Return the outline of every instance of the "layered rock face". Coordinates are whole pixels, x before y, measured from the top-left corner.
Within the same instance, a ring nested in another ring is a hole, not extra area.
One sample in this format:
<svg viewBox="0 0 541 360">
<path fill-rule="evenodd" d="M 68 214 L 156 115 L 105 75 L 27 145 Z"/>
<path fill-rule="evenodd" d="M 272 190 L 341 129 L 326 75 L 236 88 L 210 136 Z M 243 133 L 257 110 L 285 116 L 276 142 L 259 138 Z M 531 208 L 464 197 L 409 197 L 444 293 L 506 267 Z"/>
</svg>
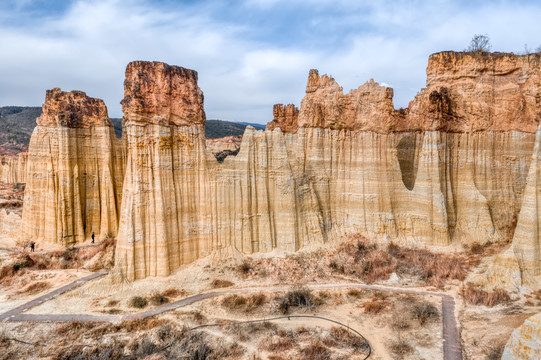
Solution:
<svg viewBox="0 0 541 360">
<path fill-rule="evenodd" d="M 24 152 L 17 155 L 9 156 L 5 156 L 0 158 L 0 181 L 6 183 L 25 183 L 25 176 L 27 156 L 27 152 Z"/>
<path fill-rule="evenodd" d="M 393 90 L 371 81 L 345 95 L 332 77 L 310 70 L 305 97 L 298 112 L 293 105 L 278 105 L 273 109 L 274 119 L 263 133 L 247 127 L 238 155 L 220 164 L 206 152 L 202 134 L 204 121 L 203 98 L 193 71 L 160 63 L 131 62 L 126 71 L 124 110 L 128 137 L 128 159 L 117 253 L 117 273 L 128 280 L 168 274 L 179 266 L 209 254 L 253 253 L 278 249 L 291 251 L 330 241 L 342 233 L 358 232 L 381 241 L 394 241 L 411 246 L 484 244 L 510 238 L 515 231 L 514 251 L 511 255 L 515 265 L 497 271 L 511 274 L 523 283 L 522 273 L 536 276 L 539 266 L 537 221 L 536 156 L 531 167 L 537 125 L 541 111 L 538 57 L 494 54 L 441 53 L 430 56 L 427 86 L 406 109 L 395 110 L 392 101 Z"/>
<path fill-rule="evenodd" d="M 502 356 L 502 360 L 524 360 L 537 359 L 541 358 L 541 312 L 525 320 L 525 322 L 518 328 L 514 330 L 506 345 Z"/>
<path fill-rule="evenodd" d="M 108 118 L 106 107 L 102 100 L 91 98 L 81 91 L 64 92 L 57 88 L 47 92 L 42 114 L 38 119 L 30 141 L 26 171 L 26 186 L 20 239 L 65 246 L 84 241 L 93 231 L 98 238 L 116 234 L 118 230 L 118 217 L 120 208 L 123 177 L 123 152 L 121 142 L 115 138 L 112 124 Z"/>
<path fill-rule="evenodd" d="M 127 146 L 127 164 L 123 190 L 120 228 L 117 242 L 115 266 L 121 277 L 130 280 L 153 276 L 167 276 L 171 271 L 208 253 L 211 241 L 213 200 L 211 196 L 207 160 L 217 161 L 205 150 L 203 95 L 197 84 L 197 73 L 191 70 L 158 62 L 139 62 L 131 62 L 126 68 L 125 96 L 122 102 Z"/>
</svg>

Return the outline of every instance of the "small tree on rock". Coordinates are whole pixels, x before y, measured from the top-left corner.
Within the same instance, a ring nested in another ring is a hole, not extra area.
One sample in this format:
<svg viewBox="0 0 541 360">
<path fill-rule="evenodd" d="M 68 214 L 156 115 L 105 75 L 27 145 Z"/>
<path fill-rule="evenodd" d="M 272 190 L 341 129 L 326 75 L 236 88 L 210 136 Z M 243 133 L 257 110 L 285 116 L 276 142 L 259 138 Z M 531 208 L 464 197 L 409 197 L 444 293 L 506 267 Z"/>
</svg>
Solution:
<svg viewBox="0 0 541 360">
<path fill-rule="evenodd" d="M 492 45 L 491 45 L 489 36 L 487 34 L 483 35 L 479 34 L 475 34 L 471 40 L 470 44 L 466 50 L 466 51 L 473 52 L 489 52 L 491 49 Z"/>
</svg>

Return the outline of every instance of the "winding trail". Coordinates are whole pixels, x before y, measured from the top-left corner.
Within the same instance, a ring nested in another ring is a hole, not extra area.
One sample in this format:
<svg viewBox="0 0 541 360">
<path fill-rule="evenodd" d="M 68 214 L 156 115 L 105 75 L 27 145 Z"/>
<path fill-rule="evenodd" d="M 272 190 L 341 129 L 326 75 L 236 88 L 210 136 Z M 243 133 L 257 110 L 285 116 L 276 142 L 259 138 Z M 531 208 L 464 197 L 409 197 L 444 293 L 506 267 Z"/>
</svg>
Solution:
<svg viewBox="0 0 541 360">
<path fill-rule="evenodd" d="M 39 305 L 45 302 L 87 282 L 105 275 L 109 272 L 97 272 L 77 280 L 30 301 L 19 306 L 11 310 L 4 313 L 0 314 L 0 321 L 13 321 L 12 319 L 17 317 L 21 313 L 31 308 Z M 53 320 L 40 320 L 43 321 L 55 321 Z M 54 316 L 59 316 L 57 315 L 51 315 Z"/>
<path fill-rule="evenodd" d="M 111 322 L 142 319 L 160 314 L 200 301 L 217 296 L 232 294 L 245 294 L 257 292 L 276 292 L 289 290 L 291 286 L 254 287 L 239 289 L 231 289 L 217 290 L 198 294 L 135 314 L 119 315 L 66 314 L 24 314 L 22 313 L 84 283 L 107 274 L 107 272 L 99 272 L 80 279 L 26 303 L 0 315 L 0 321 L 23 322 L 55 322 L 78 321 Z M 357 289 L 373 290 L 416 295 L 428 295 L 440 297 L 442 301 L 443 347 L 444 360 L 462 360 L 461 342 L 455 314 L 455 300 L 451 295 L 442 293 L 394 287 L 353 283 L 346 284 L 328 284 L 306 285 L 310 290 Z"/>
</svg>

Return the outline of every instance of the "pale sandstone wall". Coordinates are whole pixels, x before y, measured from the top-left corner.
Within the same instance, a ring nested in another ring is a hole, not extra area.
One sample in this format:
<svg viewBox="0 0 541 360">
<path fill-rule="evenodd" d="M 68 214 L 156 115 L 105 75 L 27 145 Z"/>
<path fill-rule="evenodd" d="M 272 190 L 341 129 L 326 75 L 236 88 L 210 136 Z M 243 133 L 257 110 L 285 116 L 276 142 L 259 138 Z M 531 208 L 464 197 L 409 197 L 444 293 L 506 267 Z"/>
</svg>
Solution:
<svg viewBox="0 0 541 360">
<path fill-rule="evenodd" d="M 395 241 L 413 246 L 485 243 L 507 239 L 513 234 L 523 198 L 534 198 L 525 187 L 534 144 L 533 124 L 537 124 L 540 107 L 538 58 L 490 54 L 480 58 L 470 54 L 441 53 L 430 56 L 427 86 L 406 109 L 394 110 L 391 90 L 371 81 L 345 95 L 333 78 L 310 71 L 306 95 L 298 112 L 293 106 L 274 108 L 275 119 L 264 133 L 247 128 L 238 155 L 220 164 L 206 151 L 202 131 L 204 122 L 203 97 L 197 85 L 197 74 L 193 71 L 160 63 L 134 62 L 127 66 L 124 107 L 128 157 L 116 258 L 118 274 L 129 280 L 170 273 L 181 265 L 212 253 L 232 253 L 228 249 L 248 254 L 277 249 L 291 251 L 328 241 L 345 232 L 360 232 L 381 241 Z M 449 56 L 457 63 L 456 68 L 442 64 Z M 476 90 L 482 94 L 477 103 L 473 97 Z M 539 255 L 529 252 L 529 256 L 539 260 Z M 511 112 L 507 107 L 521 103 Z M 516 267 L 504 271 L 516 274 Z"/>
<path fill-rule="evenodd" d="M 25 181 L 26 162 L 28 153 L 24 152 L 14 156 L 5 156 L 0 158 L 0 181 L 6 183 L 24 183 Z"/>
<path fill-rule="evenodd" d="M 127 67 L 123 105 L 125 133 L 127 144 L 127 163 L 123 189 L 120 228 L 117 243 L 115 263 L 121 277 L 131 280 L 152 276 L 165 276 L 183 264 L 189 263 L 209 253 L 212 239 L 212 200 L 207 162 L 211 155 L 205 150 L 203 96 L 197 85 L 197 72 L 190 70 L 157 62 L 132 62 Z"/>
<path fill-rule="evenodd" d="M 541 359 L 541 312 L 525 320 L 523 324 L 518 328 L 514 330 L 506 345 L 502 356 L 502 360 L 522 360 Z"/>
<path fill-rule="evenodd" d="M 116 138 L 103 101 L 87 97 L 84 93 L 76 91 L 68 93 L 55 89 L 47 92 L 46 101 L 43 107 L 43 113 L 38 119 L 30 141 L 26 172 L 26 186 L 20 239 L 25 240 L 31 239 L 38 242 L 65 246 L 84 241 L 94 232 L 98 239 L 117 234 L 123 177 L 122 148 L 120 141 Z"/>
</svg>

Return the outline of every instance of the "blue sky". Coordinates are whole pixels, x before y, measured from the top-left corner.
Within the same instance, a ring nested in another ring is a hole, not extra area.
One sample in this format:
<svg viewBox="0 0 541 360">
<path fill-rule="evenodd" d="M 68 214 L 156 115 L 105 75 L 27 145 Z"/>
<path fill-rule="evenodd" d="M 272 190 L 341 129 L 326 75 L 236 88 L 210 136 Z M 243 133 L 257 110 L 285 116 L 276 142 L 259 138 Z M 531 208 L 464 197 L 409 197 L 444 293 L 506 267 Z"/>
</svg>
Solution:
<svg viewBox="0 0 541 360">
<path fill-rule="evenodd" d="M 208 118 L 265 123 L 272 119 L 272 105 L 276 103 L 301 103 L 309 69 L 314 68 L 335 77 L 346 93 L 372 78 L 394 88 L 395 107 L 405 106 L 425 84 L 425 70 L 428 56 L 432 53 L 445 50 L 463 51 L 474 34 L 489 34 L 494 51 L 524 52 L 524 44 L 533 50 L 541 45 L 541 3 L 537 1 L 418 1 L 273 0 L 205 1 L 95 0 L 91 1 L 1 0 L 0 8 L 0 105 L 42 105 L 46 89 L 60 87 L 64 90 L 81 89 L 91 96 L 105 99 L 111 117 L 121 117 L 124 70 L 127 63 L 133 60 L 156 60 L 197 70 L 199 74 L 199 84 L 205 94 L 205 108 Z"/>
</svg>

